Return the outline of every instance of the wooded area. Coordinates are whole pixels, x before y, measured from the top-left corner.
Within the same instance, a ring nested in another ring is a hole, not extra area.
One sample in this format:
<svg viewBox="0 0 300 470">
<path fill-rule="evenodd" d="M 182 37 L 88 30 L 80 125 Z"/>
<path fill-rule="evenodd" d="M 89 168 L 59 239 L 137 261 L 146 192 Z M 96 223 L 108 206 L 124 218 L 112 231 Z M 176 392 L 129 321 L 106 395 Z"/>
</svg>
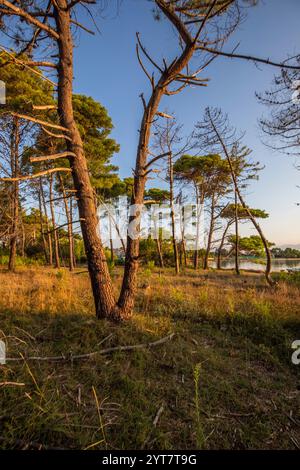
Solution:
<svg viewBox="0 0 300 470">
<path fill-rule="evenodd" d="M 294 390 L 298 369 L 290 363 L 292 341 L 299 337 L 299 273 L 295 268 L 276 273 L 273 265 L 278 258 L 300 258 L 298 249 L 277 247 L 264 223 L 270 216 L 265 206 L 251 207 L 248 196 L 266 170 L 260 156 L 248 148 L 246 132 L 236 129 L 226 111 L 214 106 L 203 107 L 189 132 L 171 103 L 173 97 L 191 90 L 195 94 L 207 92 L 214 64 L 220 59 L 235 60 L 274 70 L 275 78 L 268 91 L 256 95 L 268 115 L 258 122 L 264 143 L 276 152 L 299 156 L 299 105 L 300 62 L 298 54 L 280 58 L 272 49 L 267 57 L 260 56 L 259 49 L 250 55 L 232 47 L 231 39 L 247 17 L 247 12 L 258 7 L 256 0 L 153 0 L 144 7 L 160 26 L 171 28 L 174 56 L 164 56 L 143 43 L 143 31 L 136 33 L 136 62 L 150 89 L 136 90 L 142 110 L 135 158 L 127 154 L 133 172 L 123 178 L 115 162 L 123 146 L 113 136 L 114 125 L 108 109 L 91 96 L 77 93 L 74 84 L 74 64 L 79 30 L 83 35 L 98 34 L 98 22 L 105 21 L 105 12 L 112 6 L 93 0 L 0 0 L 0 78 L 5 94 L 0 109 L 0 337 L 9 355 L 0 367 L 5 416 L 1 416 L 0 448 L 124 449 L 300 448 L 298 408 L 300 394 Z M 124 0 L 119 9 L 130 7 L 135 16 L 135 3 Z M 16 403 L 19 415 L 7 424 Z M 247 407 L 258 393 L 257 404 L 250 411 Z M 94 52 L 94 60 L 101 61 L 101 49 Z M 278 423 L 272 432 L 273 410 Z M 67 416 L 65 428 L 56 425 Z M 287 402 L 287 395 L 295 394 L 295 401 Z M 21 417 L 31 417 L 25 428 Z M 58 379 L 58 367 L 67 380 Z M 57 397 L 47 402 L 56 387 Z M 109 47 L 103 34 L 101 47 Z M 269 401 L 265 391 L 270 388 L 272 396 Z M 101 75 L 97 80 L 102 91 Z"/>
</svg>

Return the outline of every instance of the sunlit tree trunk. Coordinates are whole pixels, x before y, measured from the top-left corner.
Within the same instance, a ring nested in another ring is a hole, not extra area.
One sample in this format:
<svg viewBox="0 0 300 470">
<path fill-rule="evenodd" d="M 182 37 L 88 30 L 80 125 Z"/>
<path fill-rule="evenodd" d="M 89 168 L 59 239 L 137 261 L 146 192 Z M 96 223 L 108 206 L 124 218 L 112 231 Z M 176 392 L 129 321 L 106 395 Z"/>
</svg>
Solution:
<svg viewBox="0 0 300 470">
<path fill-rule="evenodd" d="M 59 246 L 58 235 L 56 224 L 55 213 L 53 199 L 53 175 L 51 174 L 49 178 L 49 196 L 50 202 L 49 200 L 52 223 L 52 227 L 54 242 L 54 252 L 55 266 L 56 268 L 60 268 Z"/>
<path fill-rule="evenodd" d="M 65 188 L 61 174 L 59 177 L 61 189 L 62 191 L 65 210 L 66 217 L 67 221 L 68 234 L 69 250 L 69 266 L 70 272 L 74 270 L 74 263 L 73 246 L 73 239 L 72 224 L 69 209 L 68 200 Z"/>
<path fill-rule="evenodd" d="M 222 238 L 220 244 L 218 251 L 217 265 L 217 269 L 221 270 L 221 264 L 222 250 L 225 242 L 226 236 L 228 232 L 229 227 L 232 225 L 233 221 L 231 219 L 227 224 L 224 231 L 223 232 Z"/>
<path fill-rule="evenodd" d="M 43 216 L 42 203 L 41 184 L 41 177 L 40 179 L 38 193 L 39 206 L 40 220 L 40 224 L 41 236 L 43 244 L 44 253 L 46 265 L 47 264 L 49 263 L 47 248 L 47 245 L 44 230 L 44 225 Z"/>
<path fill-rule="evenodd" d="M 182 244 L 182 246 L 184 261 L 184 266 L 187 267 L 187 258 L 186 245 L 184 237 L 181 244 Z"/>
<path fill-rule="evenodd" d="M 151 124 L 156 114 L 162 96 L 164 92 L 163 87 L 157 86 L 153 92 L 148 104 L 145 108 L 140 131 L 140 135 L 137 153 L 135 172 L 134 186 L 131 204 L 136 207 L 135 214 L 130 215 L 128 224 L 135 225 L 137 235 L 136 238 L 129 236 L 127 238 L 127 243 L 125 261 L 125 266 L 123 280 L 120 296 L 118 302 L 119 316 L 123 318 L 127 318 L 131 316 L 135 300 L 139 254 L 139 239 L 141 210 L 144 200 L 144 196 L 146 180 L 146 175 L 145 168 L 147 163 L 149 140 L 150 140 Z"/>
<path fill-rule="evenodd" d="M 229 165 L 233 183 L 236 192 L 239 200 L 242 206 L 245 210 L 249 218 L 256 229 L 263 243 L 267 259 L 267 263 L 265 273 L 266 280 L 270 286 L 274 286 L 274 282 L 271 276 L 271 272 L 272 262 L 271 252 L 269 247 L 268 242 L 259 224 L 256 220 L 248 206 L 246 204 L 239 188 L 238 182 L 234 168 L 232 163 L 231 158 L 224 141 L 220 133 L 216 127 L 212 118 L 210 116 L 210 121 L 213 129 L 222 147 L 227 159 Z"/>
<path fill-rule="evenodd" d="M 162 268 L 164 268 L 164 263 L 163 259 L 162 250 L 161 242 L 160 238 L 157 238 L 156 241 L 157 250 L 159 259 L 159 266 Z"/>
<path fill-rule="evenodd" d="M 26 237 L 24 224 L 22 215 L 21 218 L 21 228 L 22 232 L 21 247 L 21 255 L 23 259 L 25 257 L 25 253 Z"/>
<path fill-rule="evenodd" d="M 200 227 L 200 221 L 202 213 L 204 200 L 203 202 L 202 194 L 199 194 L 199 189 L 196 183 L 195 187 L 196 193 L 196 199 L 197 203 L 196 208 L 196 238 L 195 242 L 194 261 L 194 269 L 198 269 L 199 265 L 199 247 Z"/>
<path fill-rule="evenodd" d="M 187 254 L 186 250 L 185 233 L 185 220 L 183 220 L 184 218 L 184 210 L 182 207 L 180 210 L 180 222 L 181 240 L 181 246 L 183 254 L 184 260 L 184 266 L 187 267 Z"/>
<path fill-rule="evenodd" d="M 72 196 L 70 196 L 69 201 L 69 208 L 70 218 L 70 222 L 72 233 L 73 254 L 73 264 L 75 270 L 77 262 L 76 260 L 75 245 L 75 238 L 73 234 L 73 200 Z"/>
<path fill-rule="evenodd" d="M 203 268 L 203 269 L 207 270 L 209 266 L 208 265 L 208 261 L 211 249 L 213 233 L 214 233 L 215 221 L 215 195 L 213 194 L 211 198 L 210 219 L 210 224 L 209 229 L 207 242 L 207 246 L 204 259 Z"/>
<path fill-rule="evenodd" d="M 239 275 L 240 275 L 239 263 L 239 236 L 238 217 L 238 207 L 237 192 L 235 189 L 235 266 L 236 274 Z"/>
<path fill-rule="evenodd" d="M 56 29 L 59 36 L 58 43 L 59 54 L 58 77 L 58 112 L 62 126 L 66 128 L 70 139 L 66 141 L 68 150 L 77 156 L 70 159 L 74 186 L 77 191 L 78 207 L 82 233 L 84 242 L 96 311 L 97 318 L 114 318 L 115 301 L 112 284 L 102 243 L 97 233 L 98 220 L 96 212 L 93 189 L 90 181 L 86 158 L 84 153 L 82 140 L 74 118 L 72 98 L 73 94 L 73 43 L 71 31 L 70 15 L 67 0 L 56 0 L 54 10 L 54 17 L 56 24 Z"/>
<path fill-rule="evenodd" d="M 41 199 L 44 211 L 44 213 L 46 221 L 46 225 L 48 242 L 49 258 L 48 256 L 49 265 L 52 266 L 53 264 L 53 256 L 52 237 L 49 221 L 47 208 L 42 180 L 40 177 L 40 189 Z"/>
<path fill-rule="evenodd" d="M 171 214 L 172 236 L 173 250 L 174 256 L 175 270 L 176 274 L 179 274 L 180 269 L 179 268 L 178 245 L 177 247 L 176 234 L 175 220 L 174 207 L 174 174 L 173 170 L 172 153 L 170 152 L 168 157 L 169 173 L 169 181 L 170 203 Z"/>
<path fill-rule="evenodd" d="M 108 214 L 109 224 L 109 230 L 110 246 L 111 258 L 111 262 L 114 262 L 114 250 L 112 234 L 112 229 L 111 216 L 112 215 Z"/>
<path fill-rule="evenodd" d="M 9 260 L 8 269 L 11 271 L 15 271 L 16 264 L 17 244 L 19 221 L 19 181 L 13 181 L 12 206 L 12 231 L 10 241 L 10 245 Z M 19 138 L 20 140 L 19 131 L 19 118 L 14 116 L 13 121 L 13 127 L 11 135 L 11 167 L 12 177 L 19 177 Z"/>
</svg>

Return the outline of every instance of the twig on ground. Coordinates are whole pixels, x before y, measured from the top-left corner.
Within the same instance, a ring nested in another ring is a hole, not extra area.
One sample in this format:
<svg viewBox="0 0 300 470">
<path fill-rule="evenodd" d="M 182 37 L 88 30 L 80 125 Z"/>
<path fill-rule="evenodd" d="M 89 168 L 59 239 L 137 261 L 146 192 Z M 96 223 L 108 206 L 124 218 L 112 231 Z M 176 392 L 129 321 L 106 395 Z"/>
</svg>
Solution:
<svg viewBox="0 0 300 470">
<path fill-rule="evenodd" d="M 6 358 L 6 362 L 21 362 L 25 360 L 28 361 L 52 361 L 56 362 L 63 361 L 69 361 L 73 362 L 74 360 L 89 359 L 97 355 L 104 355 L 109 354 L 116 351 L 128 351 L 138 349 L 145 349 L 154 347 L 162 344 L 170 340 L 174 337 L 175 333 L 171 333 L 171 334 L 156 341 L 148 343 L 142 343 L 134 345 L 128 345 L 112 347 L 98 351 L 96 351 L 89 353 L 77 355 L 67 354 L 69 355 L 51 356 L 46 357 L 40 356 L 36 356 L 16 358 L 14 357 L 10 358 Z"/>
<path fill-rule="evenodd" d="M 160 417 L 164 410 L 164 406 L 162 404 L 161 406 L 158 410 L 156 415 L 153 421 L 153 426 L 156 427 L 160 418 Z"/>
<path fill-rule="evenodd" d="M 14 382 L 10 382 L 9 381 L 5 382 L 0 382 L 0 388 L 6 386 L 25 386 L 25 383 Z"/>
<path fill-rule="evenodd" d="M 300 446 L 297 440 L 294 436 L 290 436 L 290 439 L 297 449 L 300 450 Z"/>
</svg>

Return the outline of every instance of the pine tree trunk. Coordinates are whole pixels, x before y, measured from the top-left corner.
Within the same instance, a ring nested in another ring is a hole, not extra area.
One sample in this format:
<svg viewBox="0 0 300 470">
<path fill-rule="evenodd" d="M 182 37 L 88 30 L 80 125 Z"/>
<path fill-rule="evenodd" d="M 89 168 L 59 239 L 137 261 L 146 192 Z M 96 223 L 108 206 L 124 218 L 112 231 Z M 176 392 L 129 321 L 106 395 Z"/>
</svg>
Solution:
<svg viewBox="0 0 300 470">
<path fill-rule="evenodd" d="M 75 270 L 77 263 L 75 249 L 75 238 L 73 235 L 73 200 L 72 196 L 70 196 L 69 201 L 69 205 L 70 221 L 72 233 L 73 252 L 73 264 Z"/>
<path fill-rule="evenodd" d="M 211 210 L 211 214 L 209 231 L 208 235 L 207 246 L 204 259 L 203 269 L 206 270 L 208 269 L 208 260 L 210 253 L 214 229 L 215 221 L 215 204 L 214 195 L 212 195 Z"/>
<path fill-rule="evenodd" d="M 120 318 L 129 318 L 132 314 L 137 286 L 137 277 L 139 254 L 139 243 L 140 223 L 139 219 L 143 204 L 146 179 L 146 169 L 151 128 L 151 124 L 156 114 L 160 100 L 164 92 L 163 86 L 156 86 L 148 103 L 145 108 L 141 126 L 136 162 L 134 184 L 133 193 L 131 201 L 131 206 L 136 206 L 137 210 L 129 218 L 129 224 L 135 227 L 137 235 L 135 238 L 128 235 L 127 240 L 124 275 L 120 294 L 117 305 Z"/>
<path fill-rule="evenodd" d="M 174 255 L 175 271 L 178 275 L 180 271 L 179 267 L 178 248 L 176 240 L 175 214 L 174 213 L 174 177 L 173 168 L 172 155 L 170 151 L 168 158 L 169 170 L 169 183 L 170 201 L 171 215 L 172 235 L 173 251 Z"/>
<path fill-rule="evenodd" d="M 47 245 L 44 230 L 43 214 L 42 205 L 41 185 L 41 178 L 40 178 L 38 194 L 39 205 L 40 219 L 40 224 L 41 236 L 43 244 L 44 253 L 45 259 L 45 263 L 48 264 L 49 262 L 48 258 Z"/>
<path fill-rule="evenodd" d="M 23 221 L 23 219 L 21 216 L 21 222 L 22 236 L 21 253 L 22 258 L 25 258 L 25 248 L 26 238 L 25 229 Z"/>
<path fill-rule="evenodd" d="M 224 244 L 227 233 L 230 226 L 233 222 L 234 221 L 228 221 L 228 222 L 223 233 L 220 245 L 218 251 L 217 265 L 217 269 L 220 270 L 221 268 L 221 261 L 222 251 Z"/>
<path fill-rule="evenodd" d="M 97 318 L 115 318 L 114 310 L 115 302 L 112 284 L 108 269 L 103 246 L 97 232 L 98 221 L 94 199 L 94 192 L 90 181 L 87 163 L 84 153 L 82 140 L 74 118 L 72 99 L 73 92 L 72 88 L 73 80 L 73 44 L 71 31 L 70 12 L 67 8 L 67 0 L 57 0 L 58 8 L 54 9 L 56 28 L 59 35 L 58 43 L 59 53 L 58 80 L 58 112 L 62 126 L 66 128 L 71 141 L 67 140 L 67 147 L 69 151 L 75 153 L 76 157 L 70 159 L 74 186 L 77 191 L 78 208 L 89 271 L 95 304 Z"/>
<path fill-rule="evenodd" d="M 42 205 L 43 205 L 46 222 L 47 235 L 48 239 L 48 243 L 49 257 L 48 256 L 49 265 L 52 266 L 53 264 L 53 255 L 52 238 L 49 221 L 47 208 L 45 198 L 44 190 L 42 180 L 40 177 L 40 189 Z"/>
<path fill-rule="evenodd" d="M 128 234 L 127 241 L 124 273 L 121 291 L 118 301 L 116 312 L 119 317 L 126 318 L 130 317 L 132 313 L 137 287 L 137 276 L 139 255 L 140 215 L 140 211 L 143 205 L 145 185 L 147 176 L 147 162 L 152 123 L 155 118 L 161 99 L 164 95 L 171 81 L 187 66 L 195 51 L 196 44 L 192 41 L 183 48 L 181 54 L 161 75 L 156 85 L 153 84 L 153 88 L 151 96 L 147 104 L 142 97 L 144 107 L 144 111 L 139 135 L 139 139 L 134 176 L 134 185 L 131 203 L 137 206 L 137 210 L 129 216 L 129 223 L 131 227 L 134 225 L 136 237 L 132 237 Z M 164 5 L 158 5 L 167 17 L 169 13 Z"/>
<path fill-rule="evenodd" d="M 54 175 L 50 174 L 49 181 L 49 190 L 50 208 L 52 223 L 52 228 L 54 239 L 54 251 L 55 263 L 55 267 L 59 269 L 60 267 L 59 246 L 58 235 L 56 227 L 55 213 L 54 209 L 53 198 L 53 176 Z"/>
<path fill-rule="evenodd" d="M 240 275 L 239 263 L 239 239 L 238 220 L 238 207 L 237 192 L 235 189 L 235 266 L 236 274 L 239 275 Z"/>
<path fill-rule="evenodd" d="M 155 240 L 157 251 L 159 264 L 160 268 L 164 268 L 164 262 L 163 258 L 161 242 L 160 235 L 160 230 L 157 230 L 156 218 L 155 217 L 157 216 L 154 216 L 154 224 Z"/>
<path fill-rule="evenodd" d="M 194 261 L 194 270 L 198 269 L 199 261 L 199 245 L 200 225 L 200 220 L 203 208 L 203 203 L 202 196 L 200 200 L 199 194 L 199 190 L 197 185 L 195 185 L 196 195 L 197 207 L 196 212 L 197 210 L 196 217 L 197 217 L 196 224 L 196 238 L 195 242 Z"/>
<path fill-rule="evenodd" d="M 184 216 L 184 211 L 185 210 L 181 209 L 180 217 L 180 221 L 181 239 L 181 245 L 183 254 L 184 262 L 184 266 L 187 267 L 187 256 L 185 238 L 185 230 L 184 223 L 185 225 L 185 220 L 183 220 Z M 181 263 L 182 265 L 182 260 Z"/>
<path fill-rule="evenodd" d="M 265 273 L 266 280 L 271 287 L 275 284 L 271 276 L 271 269 L 272 263 L 271 252 L 268 243 L 260 226 L 253 215 L 252 215 L 251 211 L 246 204 L 240 191 L 236 175 L 232 163 L 231 158 L 228 152 L 225 144 L 220 134 L 214 124 L 212 120 L 211 122 L 214 130 L 219 140 L 228 161 L 233 182 L 236 193 L 242 206 L 245 210 L 250 219 L 257 231 L 263 243 L 267 259 L 267 263 Z"/>
<path fill-rule="evenodd" d="M 184 237 L 182 241 L 182 245 L 184 260 L 184 266 L 187 267 L 187 256 L 186 247 L 185 240 Z"/>
<path fill-rule="evenodd" d="M 74 271 L 74 265 L 73 244 L 73 236 L 71 219 L 69 210 L 67 194 L 66 193 L 65 187 L 61 175 L 59 175 L 60 184 L 62 191 L 66 217 L 67 221 L 68 232 L 69 250 L 69 267 L 70 271 Z"/>
<path fill-rule="evenodd" d="M 157 250 L 159 259 L 159 264 L 160 268 L 164 268 L 164 263 L 162 253 L 161 241 L 160 238 L 157 238 L 156 241 Z"/>
<path fill-rule="evenodd" d="M 15 271 L 16 264 L 17 244 L 18 233 L 19 219 L 19 182 L 15 181 L 13 184 L 12 209 L 12 232 L 10 242 L 9 262 L 8 267 L 9 271 Z M 15 177 L 19 176 L 19 118 L 14 116 L 13 121 L 13 129 L 11 135 L 11 164 L 12 176 Z"/>
</svg>

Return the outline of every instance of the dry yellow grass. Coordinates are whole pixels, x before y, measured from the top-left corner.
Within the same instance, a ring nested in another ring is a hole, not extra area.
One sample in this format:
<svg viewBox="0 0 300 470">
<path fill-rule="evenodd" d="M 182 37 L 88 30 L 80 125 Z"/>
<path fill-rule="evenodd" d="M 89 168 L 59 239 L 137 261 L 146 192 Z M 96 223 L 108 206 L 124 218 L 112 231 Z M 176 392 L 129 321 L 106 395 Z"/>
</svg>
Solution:
<svg viewBox="0 0 300 470">
<path fill-rule="evenodd" d="M 66 314 L 70 313 L 89 314 L 93 314 L 93 303 L 89 281 L 87 274 L 71 274 L 66 270 L 58 270 L 36 267 L 30 268 L 19 268 L 17 272 L 12 274 L 3 269 L 0 272 L 0 310 L 17 312 L 22 313 L 35 313 Z"/>
<path fill-rule="evenodd" d="M 18 382 L 26 385 L 20 387 L 1 387 L 0 392 L 0 448 L 50 448 L 83 449 L 100 442 L 95 448 L 103 448 L 94 390 L 101 404 L 108 448 L 117 449 L 194 449 L 199 445 L 199 435 L 203 435 L 202 446 L 208 449 L 225 448 L 245 449 L 252 448 L 285 449 L 300 446 L 299 423 L 299 391 L 297 387 L 298 368 L 291 364 L 291 341 L 300 337 L 300 289 L 282 282 L 276 289 L 267 288 L 263 276 L 254 273 L 237 276 L 229 272 L 197 272 L 190 270 L 176 277 L 171 269 L 164 270 L 144 268 L 139 273 L 138 292 L 135 313 L 131 321 L 118 325 L 94 318 L 94 306 L 87 272 L 70 274 L 67 270 L 36 268 L 18 268 L 17 273 L 11 274 L 2 268 L 0 272 L 0 338 L 6 340 L 9 357 L 25 357 L 28 362 L 9 363 L 0 367 L 1 382 Z M 95 355 L 88 361 L 63 362 L 30 361 L 30 357 L 66 356 L 98 351 L 104 347 L 151 342 L 171 332 L 176 332 L 173 340 L 156 348 L 114 353 L 107 356 Z M 117 294 L 123 270 L 117 267 L 112 274 Z M 157 426 L 153 428 L 153 420 L 163 403 L 164 411 Z M 195 391 L 195 373 L 201 370 Z M 82 406 L 76 403 L 80 387 Z"/>
<path fill-rule="evenodd" d="M 169 305 L 170 310 L 180 306 L 199 309 L 206 315 L 217 316 L 221 314 L 233 314 L 240 311 L 290 319 L 294 317 L 299 319 L 300 303 L 300 288 L 281 282 L 275 289 L 271 289 L 266 286 L 263 276 L 255 273 L 244 273 L 238 277 L 231 272 L 196 272 L 190 269 L 176 277 L 170 268 L 163 271 L 157 270 L 141 269 L 138 285 L 137 310 L 142 314 L 148 314 L 160 304 L 163 308 L 165 314 Z M 27 268 L 20 267 L 16 273 L 10 273 L 4 268 L 0 268 L 0 311 L 10 311 L 22 313 L 73 314 L 81 314 L 94 315 L 93 301 L 88 274 L 79 269 L 75 273 L 71 273 L 66 269 L 57 270 L 48 268 L 37 267 Z M 113 274 L 116 296 L 120 287 L 122 272 L 121 268 L 116 268 Z"/>
</svg>

